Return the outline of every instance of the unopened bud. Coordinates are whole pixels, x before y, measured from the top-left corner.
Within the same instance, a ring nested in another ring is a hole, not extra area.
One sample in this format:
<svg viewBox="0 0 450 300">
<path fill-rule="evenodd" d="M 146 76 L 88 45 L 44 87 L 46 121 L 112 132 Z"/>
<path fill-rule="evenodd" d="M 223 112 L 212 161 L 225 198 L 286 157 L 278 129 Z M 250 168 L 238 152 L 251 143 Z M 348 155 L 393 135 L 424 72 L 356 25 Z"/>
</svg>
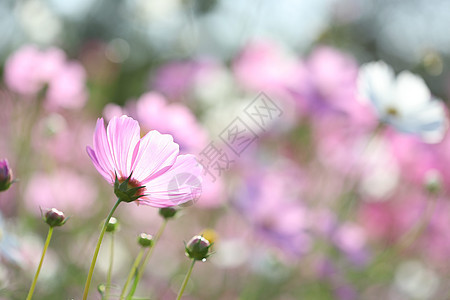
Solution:
<svg viewBox="0 0 450 300">
<path fill-rule="evenodd" d="M 159 209 L 159 213 L 164 219 L 168 219 L 172 218 L 177 214 L 178 210 L 176 208 L 172 207 L 164 207 L 166 208 L 161 208 Z"/>
<path fill-rule="evenodd" d="M 209 250 L 211 246 L 210 242 L 205 238 L 202 236 L 195 236 L 186 244 L 185 248 L 185 252 L 188 257 L 195 260 L 199 260 L 203 261 L 210 256 L 209 251 Z"/>
<path fill-rule="evenodd" d="M 60 211 L 54 208 L 50 209 L 45 213 L 45 214 L 43 218 L 46 223 L 51 227 L 60 226 L 64 225 L 66 221 L 66 219 L 63 213 L 63 212 Z"/>
<path fill-rule="evenodd" d="M 114 217 L 111 217 L 106 227 L 106 232 L 114 232 L 118 230 L 119 226 L 118 220 Z"/>
<path fill-rule="evenodd" d="M 11 185 L 13 181 L 12 178 L 13 176 L 12 171 L 9 166 L 7 159 L 4 159 L 0 160 L 0 191 L 4 191 L 8 189 Z"/>
<path fill-rule="evenodd" d="M 437 194 L 441 191 L 442 185 L 442 178 L 440 173 L 436 170 L 431 170 L 426 173 L 425 178 L 425 187 L 427 191 L 431 194 Z"/>
<path fill-rule="evenodd" d="M 152 235 L 143 233 L 141 233 L 138 238 L 138 243 L 143 247 L 151 247 L 153 244 L 153 239 Z"/>
</svg>

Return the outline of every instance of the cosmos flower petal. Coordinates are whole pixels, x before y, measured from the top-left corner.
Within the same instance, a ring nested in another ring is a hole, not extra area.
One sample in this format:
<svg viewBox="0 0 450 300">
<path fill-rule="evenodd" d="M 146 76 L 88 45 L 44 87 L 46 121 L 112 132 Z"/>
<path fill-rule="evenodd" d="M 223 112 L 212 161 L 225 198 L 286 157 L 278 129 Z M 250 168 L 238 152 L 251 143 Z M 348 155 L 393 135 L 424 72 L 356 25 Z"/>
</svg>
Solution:
<svg viewBox="0 0 450 300">
<path fill-rule="evenodd" d="M 119 177 L 128 177 L 131 171 L 132 160 L 135 147 L 139 141 L 140 137 L 140 128 L 137 121 L 127 116 L 124 115 L 119 118 L 115 117 L 108 123 L 107 134 L 108 142 L 110 147 L 115 170 Z"/>
<path fill-rule="evenodd" d="M 114 178 L 114 173 L 115 167 L 110 148 L 109 143 L 107 139 L 106 130 L 105 130 L 103 118 L 98 118 L 93 138 L 93 149 L 95 153 L 96 161 L 101 168 L 103 170 L 108 173 L 108 176 L 103 175 L 108 182 L 111 182 L 111 178 Z"/>
<path fill-rule="evenodd" d="M 86 150 L 94 165 L 97 170 L 109 183 L 113 184 L 114 182 L 114 176 L 112 176 L 111 172 L 108 170 L 103 169 L 98 160 L 95 152 L 90 146 L 86 147 Z"/>
<path fill-rule="evenodd" d="M 444 105 L 442 101 L 435 99 L 428 104 L 423 110 L 421 110 L 417 117 L 417 120 L 420 124 L 420 134 L 425 142 L 430 143 L 437 143 L 441 141 L 444 137 L 446 131 L 448 127 L 448 123 L 444 109 Z"/>
<path fill-rule="evenodd" d="M 367 64 L 361 68 L 360 77 L 360 84 L 361 92 L 367 96 L 377 111 L 379 120 L 383 122 L 391 125 L 401 132 L 413 134 L 420 136 L 423 141 L 429 143 L 434 143 L 440 141 L 443 137 L 447 128 L 447 119 L 445 111 L 445 107 L 442 102 L 432 97 L 431 93 L 424 80 L 420 77 L 408 71 L 403 71 L 395 78 L 392 68 L 382 62 L 376 62 Z"/>
<path fill-rule="evenodd" d="M 370 100 L 378 111 L 382 111 L 388 104 L 391 99 L 393 83 L 395 79 L 395 75 L 393 69 L 385 63 L 381 61 L 365 64 L 361 68 L 358 80 L 359 88 L 365 98 L 366 99 Z"/>
<path fill-rule="evenodd" d="M 132 163 L 133 177 L 143 184 L 145 184 L 156 177 L 170 169 L 174 163 L 179 153 L 179 146 L 173 140 L 172 136 L 167 134 L 162 134 L 154 130 L 147 133 L 136 147 L 140 147 L 138 149 L 134 148 L 134 155 Z"/>
<path fill-rule="evenodd" d="M 202 172 L 202 168 L 193 155 L 180 155 L 176 160 L 175 164 L 165 173 L 155 178 L 146 184 L 146 196 L 140 199 L 139 203 L 153 206 L 158 205 L 163 205 L 158 207 L 179 205 L 191 200 L 195 200 L 199 197 L 201 192 Z"/>
<path fill-rule="evenodd" d="M 402 112 L 407 114 L 411 112 L 421 111 L 427 104 L 431 98 L 430 92 L 423 79 L 422 78 L 407 71 L 402 71 L 398 76 L 395 85 L 394 95 L 394 99 L 396 99 L 396 108 Z"/>
</svg>

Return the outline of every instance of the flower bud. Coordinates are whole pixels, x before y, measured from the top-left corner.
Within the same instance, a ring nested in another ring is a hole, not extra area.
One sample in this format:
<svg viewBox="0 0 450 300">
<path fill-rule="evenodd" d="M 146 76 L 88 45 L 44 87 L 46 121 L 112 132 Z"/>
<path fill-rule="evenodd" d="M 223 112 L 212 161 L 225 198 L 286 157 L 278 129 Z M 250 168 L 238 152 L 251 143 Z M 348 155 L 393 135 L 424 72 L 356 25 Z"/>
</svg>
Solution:
<svg viewBox="0 0 450 300">
<path fill-rule="evenodd" d="M 143 233 L 141 233 L 138 238 L 138 243 L 143 247 L 151 247 L 153 244 L 153 239 L 152 235 Z"/>
<path fill-rule="evenodd" d="M 106 228 L 106 232 L 114 232 L 118 230 L 119 226 L 118 220 L 114 217 L 111 217 L 108 223 Z"/>
<path fill-rule="evenodd" d="M 431 194 L 437 194 L 441 191 L 442 185 L 442 178 L 440 173 L 436 170 L 429 170 L 425 175 L 425 187 L 427 191 Z"/>
<path fill-rule="evenodd" d="M 7 159 L 3 159 L 1 160 L 0 161 L 0 191 L 4 191 L 8 189 L 11 185 L 13 181 L 12 180 L 13 175 L 8 163 Z"/>
<path fill-rule="evenodd" d="M 210 242 L 202 236 L 194 236 L 187 244 L 185 247 L 185 252 L 188 257 L 195 260 L 202 260 L 202 261 L 206 260 L 206 258 L 210 256 L 209 251 L 209 250 L 211 246 Z"/>
<path fill-rule="evenodd" d="M 164 208 L 160 208 L 159 211 L 160 216 L 167 220 L 168 219 L 172 218 L 177 214 L 178 210 L 176 208 L 172 207 L 166 207 Z"/>
<path fill-rule="evenodd" d="M 97 289 L 101 296 L 103 296 L 105 294 L 106 290 L 106 285 L 104 284 L 99 284 L 97 287 Z"/>
<path fill-rule="evenodd" d="M 50 227 L 61 226 L 65 224 L 66 220 L 64 215 L 63 212 L 60 211 L 54 208 L 52 208 L 47 211 L 44 216 L 43 219 Z"/>
</svg>

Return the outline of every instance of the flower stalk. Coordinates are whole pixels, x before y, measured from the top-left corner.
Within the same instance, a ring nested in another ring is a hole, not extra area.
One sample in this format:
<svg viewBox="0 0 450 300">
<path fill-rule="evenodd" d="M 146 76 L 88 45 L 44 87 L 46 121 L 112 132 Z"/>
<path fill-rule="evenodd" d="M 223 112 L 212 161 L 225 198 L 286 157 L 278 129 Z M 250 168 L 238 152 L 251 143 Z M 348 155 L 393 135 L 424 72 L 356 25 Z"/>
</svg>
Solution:
<svg viewBox="0 0 450 300">
<path fill-rule="evenodd" d="M 26 300 L 31 300 L 36 286 L 37 281 L 43 262 L 44 258 L 50 242 L 52 236 L 53 230 L 53 226 L 50 226 L 44 246 L 41 258 L 36 272 Z"/>
<path fill-rule="evenodd" d="M 144 251 L 145 248 L 142 248 L 139 253 L 135 260 L 129 273 L 126 281 L 121 293 L 120 298 L 121 300 L 124 299 L 126 292 L 131 281 L 134 275 L 138 276 L 136 274 L 138 266 L 142 258 Z"/>
<path fill-rule="evenodd" d="M 88 295 L 93 273 L 98 255 L 101 244 L 109 222 L 111 218 L 118 206 L 122 200 L 119 197 L 117 201 L 114 205 L 107 217 L 103 226 L 99 237 L 97 243 L 91 263 L 86 282 L 83 295 L 83 300 L 87 300 Z"/>
<path fill-rule="evenodd" d="M 188 282 L 192 272 L 194 265 L 196 261 L 196 259 L 191 259 L 191 264 L 180 289 L 177 297 L 176 300 L 180 300 L 183 294 Z"/>
</svg>

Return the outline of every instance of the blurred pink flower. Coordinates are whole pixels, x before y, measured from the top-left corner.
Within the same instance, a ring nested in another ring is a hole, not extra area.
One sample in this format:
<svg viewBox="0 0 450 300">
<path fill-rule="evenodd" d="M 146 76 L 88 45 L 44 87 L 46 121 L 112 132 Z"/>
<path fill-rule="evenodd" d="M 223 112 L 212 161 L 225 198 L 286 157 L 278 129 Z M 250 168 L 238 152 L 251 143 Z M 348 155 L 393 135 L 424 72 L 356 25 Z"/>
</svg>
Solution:
<svg viewBox="0 0 450 300">
<path fill-rule="evenodd" d="M 67 62 L 64 67 L 60 69 L 57 75 L 50 81 L 47 93 L 47 100 L 46 105 L 48 108 L 53 110 L 59 107 L 69 109 L 77 109 L 83 107 L 87 99 L 87 92 L 85 88 L 86 74 L 85 70 L 79 63 L 73 62 Z"/>
<path fill-rule="evenodd" d="M 327 113 L 342 114 L 349 118 L 356 124 L 373 127 L 376 123 L 376 119 L 369 105 L 363 103 L 357 100 L 357 87 L 358 67 L 356 62 L 352 57 L 341 52 L 331 47 L 323 46 L 316 48 L 311 54 L 305 64 L 307 74 L 293 92 L 297 95 L 297 100 L 301 102 L 306 102 L 308 109 L 311 113 L 320 114 Z"/>
<path fill-rule="evenodd" d="M 93 148 L 87 146 L 87 151 L 97 170 L 110 184 L 114 184 L 116 176 L 121 183 L 131 176 L 129 183 L 132 187 L 146 186 L 139 191 L 141 197 L 135 201 L 139 204 L 149 205 L 155 207 L 165 207 L 177 205 L 188 201 L 198 196 L 198 186 L 192 186 L 178 182 L 177 175 L 188 174 L 194 176 L 200 181 L 202 169 L 193 155 L 179 155 L 179 146 L 173 142 L 172 136 L 161 134 L 157 131 L 153 130 L 147 133 L 144 137 L 140 139 L 140 127 L 136 120 L 124 115 L 119 118 L 115 117 L 109 122 L 106 131 L 103 119 L 98 119 L 93 140 Z"/>
<path fill-rule="evenodd" d="M 444 163 L 444 157 L 439 153 L 437 145 L 424 143 L 419 137 L 412 135 L 404 135 L 393 130 L 389 130 L 387 135 L 391 151 L 399 165 L 404 178 L 413 183 L 419 186 L 426 184 L 427 176 L 433 173 L 443 175 L 447 165 Z"/>
<path fill-rule="evenodd" d="M 286 105 L 290 108 L 284 111 L 289 114 L 292 111 L 296 113 L 304 113 L 305 107 L 296 103 L 291 91 L 297 88 L 304 80 L 307 75 L 305 67 L 301 60 L 290 53 L 274 42 L 266 41 L 258 41 L 247 45 L 237 58 L 233 62 L 232 68 L 238 83 L 244 88 L 253 92 L 259 92 L 263 91 L 282 101 Z"/>
<path fill-rule="evenodd" d="M 193 81 L 196 66 L 195 62 L 189 61 L 183 62 L 172 62 L 165 65 L 160 68 L 157 72 L 153 81 L 152 87 L 161 92 L 170 99 L 178 99 L 185 95 Z"/>
<path fill-rule="evenodd" d="M 360 210 L 360 220 L 362 225 L 366 228 L 369 237 L 387 242 L 389 246 L 402 240 L 406 234 L 410 234 L 417 231 L 419 227 L 425 220 L 427 225 L 424 229 L 404 251 L 414 251 L 420 253 L 434 262 L 438 263 L 448 261 L 450 254 L 450 233 L 448 229 L 450 225 L 450 205 L 444 197 L 439 197 L 433 200 L 422 192 L 408 190 L 405 194 L 399 195 L 392 199 L 381 203 L 364 203 Z M 429 201 L 437 201 L 433 211 L 429 210 L 434 206 Z M 428 220 L 426 218 L 426 213 L 430 216 Z"/>
<path fill-rule="evenodd" d="M 369 255 L 366 248 L 367 235 L 364 229 L 359 225 L 347 222 L 340 225 L 335 232 L 332 237 L 334 244 L 346 255 L 350 262 L 354 264 L 360 266 L 368 263 Z"/>
<path fill-rule="evenodd" d="M 136 103 L 136 118 L 144 128 L 151 130 L 156 130 L 165 134 L 171 134 L 180 146 L 181 153 L 192 152 L 198 152 L 206 146 L 208 137 L 205 129 L 201 127 L 193 113 L 185 106 L 181 104 L 168 104 L 166 100 L 158 93 L 150 92 L 141 96 Z"/>
<path fill-rule="evenodd" d="M 210 74 L 210 71 L 218 70 L 219 64 L 214 60 L 206 58 L 196 60 L 180 61 L 173 61 L 164 65 L 158 69 L 151 83 L 151 88 L 161 93 L 171 101 L 176 100 L 181 101 L 188 97 L 191 90 L 198 81 L 202 81 L 202 77 L 206 74 Z"/>
<path fill-rule="evenodd" d="M 49 109 L 66 108 L 70 109 L 83 107 L 87 99 L 87 92 L 85 87 L 86 75 L 83 67 L 78 62 L 68 61 L 63 51 L 57 48 L 53 48 L 43 51 L 32 45 L 28 45 L 22 47 L 10 56 L 5 65 L 5 81 L 8 87 L 13 91 L 27 98 L 34 97 L 48 84 L 48 89 L 45 106 Z"/>
<path fill-rule="evenodd" d="M 9 88 L 14 91 L 26 96 L 32 96 L 37 94 L 47 81 L 48 82 L 62 66 L 64 64 L 65 56 L 61 50 L 54 48 L 49 49 L 43 53 L 33 45 L 27 45 L 18 50 L 9 57 L 5 65 L 5 81 Z"/>
<path fill-rule="evenodd" d="M 64 116 L 56 113 L 52 113 L 41 119 L 34 127 L 32 134 L 32 139 L 33 149 L 39 153 L 43 153 L 44 157 L 54 160 L 56 163 L 73 167 L 78 170 L 84 170 L 91 164 L 90 159 L 86 156 L 85 145 L 92 140 L 92 129 L 87 123 L 84 117 L 77 116 L 72 118 L 69 114 Z"/>
<path fill-rule="evenodd" d="M 236 75 L 237 80 L 246 88 L 258 91 L 264 90 L 273 92 L 277 90 L 295 87 L 298 83 L 304 70 L 300 60 L 290 55 L 277 44 L 266 41 L 260 41 L 248 45 L 233 63 L 233 69 Z"/>
<path fill-rule="evenodd" d="M 44 209 L 47 208 L 57 207 L 64 211 L 67 215 L 75 215 L 87 217 L 92 215 L 95 201 L 97 195 L 97 191 L 88 178 L 84 177 L 73 171 L 68 169 L 61 169 L 50 174 L 44 173 L 35 173 L 31 178 L 26 188 L 25 195 L 25 199 L 28 210 L 36 215 L 40 215 L 39 207 Z"/>
</svg>

